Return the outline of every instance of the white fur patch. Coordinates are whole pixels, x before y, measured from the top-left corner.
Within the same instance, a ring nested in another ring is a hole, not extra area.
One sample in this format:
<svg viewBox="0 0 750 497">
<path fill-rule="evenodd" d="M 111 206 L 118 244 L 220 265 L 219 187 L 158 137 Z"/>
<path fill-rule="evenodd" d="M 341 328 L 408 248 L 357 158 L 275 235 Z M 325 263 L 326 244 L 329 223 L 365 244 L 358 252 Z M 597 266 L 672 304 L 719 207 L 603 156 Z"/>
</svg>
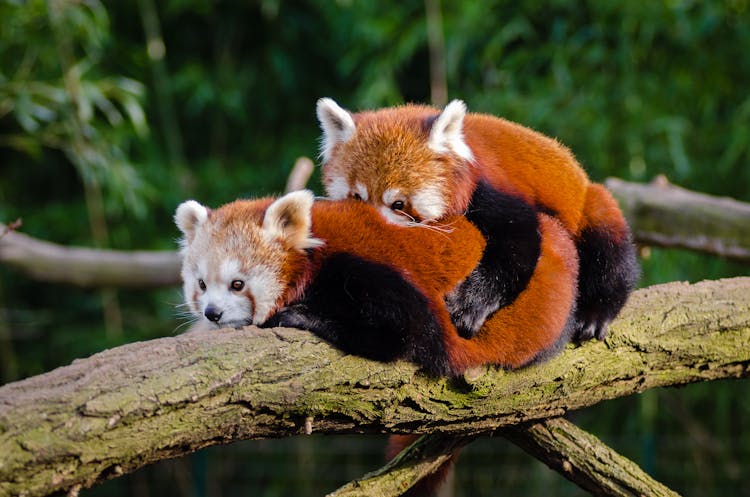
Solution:
<svg viewBox="0 0 750 497">
<path fill-rule="evenodd" d="M 380 206 L 379 209 L 381 214 L 387 222 L 398 225 L 406 225 L 412 222 L 410 218 L 402 214 L 397 213 L 392 210 L 387 206 Z"/>
<path fill-rule="evenodd" d="M 220 280 L 224 282 L 230 282 L 235 279 L 242 279 L 240 272 L 240 262 L 236 259 L 227 259 L 222 261 L 220 265 L 219 272 Z"/>
<path fill-rule="evenodd" d="M 184 237 L 181 243 L 182 250 L 193 241 L 196 230 L 208 219 L 208 209 L 204 206 L 194 200 L 187 200 L 179 205 L 174 216 L 174 220 L 179 230 L 183 233 Z"/>
<path fill-rule="evenodd" d="M 396 201 L 399 200 L 405 201 L 406 200 L 399 189 L 388 189 L 383 192 L 382 199 L 383 203 L 387 206 L 390 207 L 391 204 Z"/>
<path fill-rule="evenodd" d="M 357 182 L 354 188 L 354 192 L 358 194 L 363 201 L 367 201 L 369 198 L 369 194 L 367 189 L 365 185 L 359 182 Z"/>
<path fill-rule="evenodd" d="M 344 177 L 340 176 L 334 176 L 325 186 L 328 197 L 335 200 L 339 200 L 344 199 L 348 197 L 350 192 L 350 188 L 348 180 Z"/>
<path fill-rule="evenodd" d="M 356 130 L 356 126 L 351 114 L 346 110 L 341 107 L 331 98 L 320 98 L 317 103 L 317 115 L 323 134 L 321 138 L 320 155 L 324 162 L 330 161 L 333 148 L 338 144 L 348 142 L 354 135 Z"/>
<path fill-rule="evenodd" d="M 253 323 L 264 323 L 276 308 L 276 303 L 283 291 L 283 286 L 280 284 L 279 279 L 275 273 L 267 268 L 260 266 L 253 268 L 246 282 L 250 291 L 254 298 L 256 306 L 253 317 Z"/>
<path fill-rule="evenodd" d="M 463 132 L 463 121 L 467 111 L 465 103 L 460 100 L 453 100 L 447 105 L 433 124 L 428 141 L 428 147 L 435 152 L 440 154 L 444 153 L 451 152 L 468 161 L 473 160 L 473 154 L 464 139 Z"/>
<path fill-rule="evenodd" d="M 417 191 L 411 198 L 411 204 L 414 211 L 418 214 L 422 221 L 427 221 L 436 220 L 442 217 L 445 213 L 446 205 L 442 194 L 439 188 L 432 186 Z"/>
</svg>

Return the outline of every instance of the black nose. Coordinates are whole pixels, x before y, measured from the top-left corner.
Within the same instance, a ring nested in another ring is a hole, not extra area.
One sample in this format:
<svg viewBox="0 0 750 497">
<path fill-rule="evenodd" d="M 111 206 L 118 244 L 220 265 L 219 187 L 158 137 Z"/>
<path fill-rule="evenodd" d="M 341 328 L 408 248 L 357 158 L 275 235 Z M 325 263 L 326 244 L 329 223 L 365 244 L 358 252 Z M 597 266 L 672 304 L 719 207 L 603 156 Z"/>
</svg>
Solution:
<svg viewBox="0 0 750 497">
<path fill-rule="evenodd" d="M 222 318 L 223 312 L 213 305 L 208 305 L 204 311 L 205 317 L 209 320 L 216 323 Z"/>
</svg>

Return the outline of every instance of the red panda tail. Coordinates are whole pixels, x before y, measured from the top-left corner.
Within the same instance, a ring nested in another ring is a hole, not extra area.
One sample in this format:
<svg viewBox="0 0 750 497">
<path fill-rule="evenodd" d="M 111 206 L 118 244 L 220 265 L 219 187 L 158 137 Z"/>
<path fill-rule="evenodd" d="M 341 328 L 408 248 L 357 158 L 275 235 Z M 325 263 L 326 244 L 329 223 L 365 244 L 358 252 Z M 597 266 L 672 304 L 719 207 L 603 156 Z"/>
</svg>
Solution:
<svg viewBox="0 0 750 497">
<path fill-rule="evenodd" d="M 594 183 L 590 183 L 587 188 L 585 201 L 584 205 L 582 230 L 591 230 L 606 233 L 615 243 L 619 243 L 628 238 L 629 234 L 629 229 L 627 223 L 617 202 L 610 192 L 602 184 Z"/>
<path fill-rule="evenodd" d="M 569 234 L 558 220 L 540 212 L 539 223 L 541 238 L 540 256 L 533 274 L 526 287 L 512 304 L 497 311 L 488 319 L 475 337 L 468 339 L 461 338 L 453 328 L 446 335 L 446 345 L 453 370 L 457 375 L 474 366 L 491 363 L 513 368 L 520 367 L 542 356 L 551 349 L 564 344 L 570 332 L 571 315 L 574 310 L 577 295 L 578 257 L 576 247 Z"/>
<path fill-rule="evenodd" d="M 450 459 L 437 468 L 434 472 L 419 481 L 402 495 L 402 497 L 430 497 L 435 496 L 452 470 L 455 461 L 458 456 L 458 450 L 451 455 Z M 421 435 L 390 435 L 386 452 L 386 458 L 390 461 L 406 448 L 416 441 Z"/>
</svg>

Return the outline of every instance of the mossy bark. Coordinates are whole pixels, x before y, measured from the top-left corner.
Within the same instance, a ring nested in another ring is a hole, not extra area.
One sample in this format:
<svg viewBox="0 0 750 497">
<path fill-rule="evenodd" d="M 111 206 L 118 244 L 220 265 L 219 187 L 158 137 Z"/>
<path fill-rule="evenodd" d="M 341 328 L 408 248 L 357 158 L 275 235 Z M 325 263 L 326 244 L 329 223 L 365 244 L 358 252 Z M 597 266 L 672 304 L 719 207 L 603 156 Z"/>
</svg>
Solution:
<svg viewBox="0 0 750 497">
<path fill-rule="evenodd" d="M 596 496 L 630 497 L 635 496 L 666 497 L 677 497 L 677 494 L 652 478 L 633 462 L 614 451 L 594 436 L 580 429 L 571 423 L 561 418 L 554 418 L 537 423 L 507 428 L 501 431 L 506 437 L 556 471 Z"/>
<path fill-rule="evenodd" d="M 175 457 L 206 446 L 241 440 L 294 435 L 312 431 L 331 433 L 426 433 L 434 431 L 457 434 L 493 431 L 504 426 L 559 416 L 567 411 L 652 388 L 722 378 L 747 377 L 750 370 L 750 277 L 694 284 L 674 283 L 637 291 L 612 327 L 608 340 L 572 347 L 547 363 L 511 373 L 491 368 L 453 380 L 428 378 L 407 363 L 382 364 L 342 354 L 307 332 L 287 329 L 262 330 L 255 328 L 189 334 L 121 346 L 39 376 L 0 387 L 0 495 L 45 495 L 115 477 L 161 459 Z"/>
</svg>

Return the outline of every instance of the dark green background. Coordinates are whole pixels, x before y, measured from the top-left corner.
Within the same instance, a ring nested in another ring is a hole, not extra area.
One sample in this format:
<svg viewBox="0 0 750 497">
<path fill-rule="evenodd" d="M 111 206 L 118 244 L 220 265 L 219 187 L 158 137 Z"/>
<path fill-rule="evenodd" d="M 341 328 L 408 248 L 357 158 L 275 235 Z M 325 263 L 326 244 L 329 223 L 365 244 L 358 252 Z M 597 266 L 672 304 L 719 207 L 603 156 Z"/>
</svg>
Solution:
<svg viewBox="0 0 750 497">
<path fill-rule="evenodd" d="M 173 249 L 178 234 L 170 218 L 178 202 L 191 197 L 213 206 L 240 197 L 279 192 L 296 157 L 317 155 L 316 98 L 328 95 L 352 110 L 430 99 L 426 1 L 267 1 L 151 0 L 99 2 L 0 0 L 0 222 L 23 218 L 22 232 L 59 243 L 131 249 Z M 449 97 L 464 99 L 471 110 L 502 115 L 554 136 L 570 147 L 596 181 L 614 176 L 644 182 L 661 173 L 683 187 L 750 201 L 750 1 L 666 1 L 604 1 L 444 2 L 441 7 Z M 747 382 L 719 382 L 675 390 L 661 390 L 603 404 L 571 417 L 644 466 L 658 478 L 686 495 L 750 495 L 746 481 L 750 468 L 750 402 Z M 123 323 L 104 318 L 102 293 L 30 280 L 8 268 L 0 267 L 0 373 L 4 383 L 33 375 L 117 344 L 179 333 L 185 320 L 179 316 L 180 290 L 122 291 L 106 294 Z M 320 495 L 380 464 L 382 438 L 317 438 L 263 441 L 209 449 L 191 458 L 163 463 L 82 494 L 87 495 Z M 456 495 L 582 495 L 581 491 L 504 441 L 484 440 L 465 450 L 456 475 Z M 644 265 L 643 285 L 674 280 L 697 280 L 747 274 L 748 268 L 688 252 L 652 250 Z M 321 193 L 317 173 L 310 187 Z"/>
</svg>

